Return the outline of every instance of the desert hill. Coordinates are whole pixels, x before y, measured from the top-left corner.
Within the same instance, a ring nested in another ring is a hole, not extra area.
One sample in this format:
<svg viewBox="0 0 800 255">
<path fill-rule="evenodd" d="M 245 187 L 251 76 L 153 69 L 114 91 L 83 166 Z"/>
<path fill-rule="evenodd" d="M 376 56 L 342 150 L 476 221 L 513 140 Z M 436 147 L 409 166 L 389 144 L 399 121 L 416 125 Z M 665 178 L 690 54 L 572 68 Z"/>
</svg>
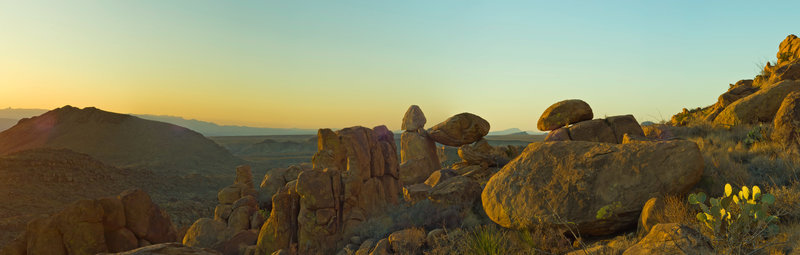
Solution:
<svg viewBox="0 0 800 255">
<path fill-rule="evenodd" d="M 116 194 L 125 189 L 134 186 L 127 177 L 136 173 L 122 170 L 102 163 L 85 154 L 78 153 L 64 149 L 37 149 L 15 153 L 0 157 L 0 192 L 4 198 L 0 206 L 0 230 L 0 244 L 4 244 L 12 239 L 23 230 L 27 221 L 39 214 L 48 214 L 59 210 L 66 205 L 76 200 L 94 198 Z"/>
<path fill-rule="evenodd" d="M 122 168 L 142 168 L 175 173 L 212 173 L 231 168 L 243 162 L 223 148 L 195 131 L 175 125 L 143 119 L 129 115 L 107 112 L 91 107 L 82 109 L 66 106 L 29 119 L 22 119 L 17 125 L 0 133 L 0 155 L 35 148 L 65 148 L 90 155 L 105 163 Z"/>
</svg>

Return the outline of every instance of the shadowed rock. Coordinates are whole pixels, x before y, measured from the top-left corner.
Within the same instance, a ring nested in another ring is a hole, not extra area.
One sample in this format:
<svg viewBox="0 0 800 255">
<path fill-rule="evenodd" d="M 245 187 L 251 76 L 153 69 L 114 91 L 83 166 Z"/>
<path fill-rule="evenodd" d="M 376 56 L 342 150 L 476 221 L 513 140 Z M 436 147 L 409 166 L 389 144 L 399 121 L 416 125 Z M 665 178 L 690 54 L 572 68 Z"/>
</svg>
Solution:
<svg viewBox="0 0 800 255">
<path fill-rule="evenodd" d="M 583 121 L 590 120 L 593 118 L 593 112 L 589 105 L 584 101 L 577 99 L 571 99 L 558 102 L 552 105 L 545 110 L 540 117 L 537 123 L 537 128 L 543 131 L 548 131 L 557 129 L 572 124 Z"/>
</svg>

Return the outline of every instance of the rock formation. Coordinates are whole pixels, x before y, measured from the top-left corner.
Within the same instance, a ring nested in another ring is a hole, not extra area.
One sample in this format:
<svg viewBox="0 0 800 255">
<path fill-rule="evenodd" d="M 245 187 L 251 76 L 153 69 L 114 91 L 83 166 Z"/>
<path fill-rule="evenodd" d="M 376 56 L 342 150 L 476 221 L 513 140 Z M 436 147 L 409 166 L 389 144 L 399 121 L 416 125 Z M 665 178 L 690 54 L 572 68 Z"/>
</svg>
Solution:
<svg viewBox="0 0 800 255">
<path fill-rule="evenodd" d="M 559 215 L 560 219 L 576 223 L 581 234 L 592 235 L 605 235 L 635 225 L 644 204 L 649 198 L 661 194 L 684 194 L 700 180 L 704 166 L 704 161 L 697 145 L 689 141 L 671 141 L 618 144 L 570 141 L 551 143 L 531 143 L 520 155 L 492 177 L 488 182 L 482 193 L 483 206 L 490 219 L 504 227 L 518 229 L 526 229 L 542 223 L 558 226 L 559 222 L 553 215 Z M 610 217 L 597 219 L 602 209 Z"/>
<path fill-rule="evenodd" d="M 593 112 L 589 105 L 584 101 L 577 99 L 571 99 L 558 102 L 552 105 L 546 109 L 538 120 L 537 127 L 542 131 L 551 131 L 572 124 L 583 121 L 590 120 L 593 118 Z"/>
<path fill-rule="evenodd" d="M 794 91 L 784 98 L 774 120 L 773 124 L 772 139 L 786 144 L 800 144 L 800 118 L 800 91 Z"/>
<path fill-rule="evenodd" d="M 761 122 L 772 122 L 783 100 L 790 92 L 800 90 L 800 82 L 791 80 L 785 80 L 760 89 L 759 91 L 738 100 L 728 106 L 718 114 L 714 121 L 715 124 L 726 126 L 731 126 L 739 124 L 753 124 Z"/>
<path fill-rule="evenodd" d="M 149 195 L 141 190 L 134 189 L 125 191 L 117 197 L 110 197 L 92 200 L 81 200 L 71 204 L 61 211 L 51 216 L 44 215 L 29 222 L 25 233 L 0 251 L 0 254 L 92 254 L 104 252 L 121 252 L 155 243 L 173 242 L 177 240 L 177 230 L 166 213 L 150 200 Z"/>
<path fill-rule="evenodd" d="M 251 167 L 246 165 L 236 167 L 234 183 L 220 190 L 218 194 L 219 203 L 214 210 L 214 218 L 201 218 L 189 227 L 183 239 L 183 245 L 189 247 L 214 249 L 228 255 L 238 255 L 240 247 L 255 245 L 257 233 L 264 221 L 259 211 L 258 193 L 255 189 Z"/>
<path fill-rule="evenodd" d="M 549 132 L 544 141 L 584 141 L 621 144 L 625 134 L 644 137 L 644 131 L 635 118 L 631 115 L 620 115 L 618 116 L 613 116 L 602 119 L 575 121 L 561 126 Z M 554 109 L 561 111 L 567 108 L 561 101 L 550 107 L 559 106 Z M 545 111 L 540 120 L 552 118 L 552 116 L 545 116 L 548 114 L 552 115 L 557 111 L 553 110 L 552 112 Z M 580 102 L 574 104 L 583 107 L 584 101 L 576 100 Z M 567 112 L 558 114 L 558 116 L 566 116 Z M 586 116 L 591 116 L 591 109 L 589 109 Z M 580 119 L 575 116 L 570 119 Z M 588 109 L 588 104 L 584 106 Z M 585 110 L 578 112 L 587 112 Z"/>
<path fill-rule="evenodd" d="M 488 134 L 490 127 L 489 123 L 484 119 L 476 115 L 469 113 L 459 113 L 434 126 L 428 131 L 432 139 L 438 143 L 450 146 L 460 146 L 472 143 L 477 141 Z"/>
<path fill-rule="evenodd" d="M 399 177 L 402 184 L 409 185 L 422 182 L 434 171 L 440 168 L 439 158 L 435 143 L 424 129 L 424 125 L 426 121 L 423 113 L 417 105 L 411 105 L 403 118 L 403 131 L 400 141 L 400 156 Z"/>
<path fill-rule="evenodd" d="M 398 164 L 393 136 L 385 126 L 380 126 L 373 129 L 358 127 L 345 128 L 336 132 L 322 128 L 318 133 L 318 152 L 312 159 L 313 169 L 301 172 L 296 180 L 288 183 L 272 198 L 272 213 L 260 230 L 256 249 L 258 254 L 269 254 L 280 249 L 295 247 L 300 254 L 329 254 L 344 246 L 345 241 L 354 235 L 353 231 L 363 222 L 369 218 L 383 213 L 387 205 L 397 203 L 399 193 Z"/>
</svg>

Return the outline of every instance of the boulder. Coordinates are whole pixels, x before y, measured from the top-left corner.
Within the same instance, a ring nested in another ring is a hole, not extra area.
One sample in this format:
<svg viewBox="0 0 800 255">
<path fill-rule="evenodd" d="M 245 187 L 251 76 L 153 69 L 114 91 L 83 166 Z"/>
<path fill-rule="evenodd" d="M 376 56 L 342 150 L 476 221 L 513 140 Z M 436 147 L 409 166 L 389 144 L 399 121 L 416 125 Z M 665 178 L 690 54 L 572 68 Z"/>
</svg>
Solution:
<svg viewBox="0 0 800 255">
<path fill-rule="evenodd" d="M 415 203 L 427 199 L 429 190 L 430 191 L 431 187 L 423 183 L 416 184 L 408 185 L 403 187 L 403 196 L 405 201 L 412 203 Z"/>
<path fill-rule="evenodd" d="M 149 195 L 141 189 L 129 189 L 118 195 L 124 206 L 126 221 L 126 227 L 132 231 L 137 237 L 141 238 L 147 235 L 150 224 L 150 215 L 153 204 Z"/>
<path fill-rule="evenodd" d="M 272 197 L 272 207 L 270 215 L 266 222 L 262 226 L 259 232 L 257 243 L 257 254 L 270 254 L 281 249 L 286 249 L 290 248 L 290 244 L 297 242 L 297 217 L 300 208 L 299 203 L 299 197 L 295 191 L 295 181 L 289 183 Z"/>
<path fill-rule="evenodd" d="M 642 207 L 649 198 L 662 194 L 685 194 L 700 180 L 704 166 L 704 160 L 697 145 L 693 141 L 672 141 L 622 144 L 595 143 L 582 141 L 531 143 L 522 154 L 491 177 L 482 193 L 483 206 L 489 218 L 503 227 L 517 229 L 529 229 L 542 223 L 557 225 L 561 223 L 551 215 L 558 214 L 560 218 L 575 222 L 581 234 L 590 235 L 606 235 L 635 225 Z M 606 219 L 597 219 L 601 210 L 608 212 Z"/>
<path fill-rule="evenodd" d="M 675 223 L 657 224 L 652 229 L 645 237 L 636 244 L 623 252 L 623 255 L 668 254 L 715 254 L 715 253 L 708 239 L 700 233 L 693 229 L 687 226 Z"/>
<path fill-rule="evenodd" d="M 641 127 L 638 122 L 633 115 L 621 115 L 619 116 L 612 116 L 605 119 L 606 121 L 613 131 L 614 135 L 616 139 L 616 143 L 622 143 L 624 135 L 627 134 L 634 136 L 644 137 L 644 133 Z"/>
<path fill-rule="evenodd" d="M 119 229 L 125 227 L 126 223 L 124 207 L 122 202 L 119 198 L 115 197 L 108 197 L 104 198 L 98 199 L 98 201 L 102 207 L 104 212 L 103 217 L 103 224 L 105 231 L 111 231 Z"/>
<path fill-rule="evenodd" d="M 481 185 L 472 178 L 465 176 L 457 176 L 445 180 L 432 188 L 428 193 L 428 198 L 435 203 L 446 205 L 471 206 L 476 200 L 480 199 L 481 191 Z"/>
<path fill-rule="evenodd" d="M 494 157 L 494 149 L 485 139 L 481 139 L 476 142 L 472 144 L 463 145 L 458 148 L 458 154 L 461 159 L 465 162 L 472 164 L 479 165 L 484 163 L 491 165 L 495 165 L 496 163 Z"/>
<path fill-rule="evenodd" d="M 415 131 L 424 128 L 425 122 L 426 124 L 426 119 L 421 109 L 416 105 L 411 105 L 408 109 L 403 118 L 402 122 L 401 129 L 407 131 Z"/>
<path fill-rule="evenodd" d="M 391 247 L 388 238 L 385 238 L 378 241 L 372 251 L 369 255 L 387 255 L 391 254 L 391 250 L 390 252 Z"/>
<path fill-rule="evenodd" d="M 230 239 L 226 240 L 219 244 L 215 250 L 219 251 L 225 255 L 240 255 L 240 250 L 244 250 L 245 247 L 256 244 L 258 236 L 256 232 L 248 230 L 242 230 L 233 235 Z"/>
<path fill-rule="evenodd" d="M 218 193 L 218 200 L 220 204 L 231 204 L 237 200 L 242 197 L 242 193 L 243 189 L 246 189 L 246 186 L 242 184 L 233 184 L 235 185 L 228 186 L 222 189 Z"/>
<path fill-rule="evenodd" d="M 571 99 L 558 102 L 550 106 L 543 112 L 538 121 L 537 126 L 541 131 L 548 131 L 557 129 L 565 126 L 583 121 L 590 120 L 593 118 L 593 112 L 589 105 L 584 101 L 577 99 Z"/>
<path fill-rule="evenodd" d="M 556 129 L 549 132 L 548 133 L 544 141 L 550 142 L 551 141 L 567 141 L 571 140 L 569 133 L 569 129 L 566 127 L 561 127 Z"/>
<path fill-rule="evenodd" d="M 355 255 L 369 255 L 371 251 L 375 248 L 375 244 L 376 245 L 378 240 L 372 239 L 367 239 L 361 243 L 358 249 L 355 253 Z"/>
<path fill-rule="evenodd" d="M 194 247 L 188 247 L 178 243 L 164 243 L 162 244 L 158 244 L 142 247 L 137 249 L 119 253 L 113 253 L 115 255 L 218 255 L 222 254 L 217 251 L 211 249 L 207 249 Z M 111 255 L 112 253 L 102 253 L 100 254 Z"/>
<path fill-rule="evenodd" d="M 455 176 L 456 176 L 460 175 L 454 171 L 450 169 L 442 169 L 434 172 L 425 180 L 424 184 L 433 187 L 442 182 L 443 181 Z"/>
<path fill-rule="evenodd" d="M 27 246 L 26 250 L 28 254 L 43 254 L 64 255 L 68 254 L 59 232 L 51 217 L 43 216 L 42 217 L 38 217 L 28 222 L 26 229 L 27 237 Z"/>
<path fill-rule="evenodd" d="M 250 229 L 250 219 L 254 210 L 250 207 L 243 206 L 245 207 L 239 207 L 233 210 L 227 223 L 228 231 L 235 233 L 239 231 L 246 230 Z"/>
<path fill-rule="evenodd" d="M 225 223 L 208 218 L 202 218 L 193 223 L 185 234 L 183 241 L 183 245 L 190 247 L 207 248 L 212 248 L 214 247 L 223 241 L 226 225 Z"/>
<path fill-rule="evenodd" d="M 731 126 L 739 124 L 753 124 L 761 122 L 772 122 L 784 98 L 791 92 L 800 90 L 800 81 L 786 80 L 765 87 L 757 92 L 736 101 L 724 109 L 714 120 L 715 124 L 726 126 Z"/>
<path fill-rule="evenodd" d="M 404 254 L 413 254 L 418 252 L 424 243 L 426 238 L 426 234 L 424 230 L 419 228 L 410 228 L 408 229 L 400 230 L 393 233 L 389 235 L 388 240 L 391 248 L 395 253 Z"/>
<path fill-rule="evenodd" d="M 399 168 L 399 178 L 403 184 L 411 184 L 423 182 L 432 172 L 440 168 L 436 151 L 435 143 L 424 134 L 424 129 L 419 132 L 411 132 L 407 131 L 402 133 L 401 138 L 401 149 L 400 158 L 402 163 Z"/>
<path fill-rule="evenodd" d="M 779 50 L 776 55 L 778 61 L 778 65 L 785 61 L 791 61 L 800 58 L 800 40 L 797 36 L 792 34 L 788 36 L 781 42 L 779 46 Z"/>
<path fill-rule="evenodd" d="M 670 126 L 662 124 L 652 125 L 646 126 L 642 128 L 644 132 L 646 138 L 654 139 L 659 140 L 666 140 L 674 138 L 672 131 L 670 130 Z"/>
<path fill-rule="evenodd" d="M 720 95 L 717 102 L 717 105 L 722 108 L 726 107 L 736 101 L 740 99 L 750 95 L 758 91 L 759 88 L 753 86 L 753 80 L 739 80 L 729 88 L 728 91 Z"/>
<path fill-rule="evenodd" d="M 219 204 L 215 207 L 214 214 L 214 220 L 215 220 L 223 222 L 227 222 L 227 221 L 231 214 L 233 205 L 229 204 Z"/>
<path fill-rule="evenodd" d="M 257 198 L 260 203 L 259 206 L 267 209 L 271 208 L 271 200 L 273 195 L 279 190 L 288 182 L 285 177 L 288 172 L 288 168 L 277 168 L 267 171 L 259 187 L 258 194 Z"/>
<path fill-rule="evenodd" d="M 443 122 L 432 127 L 429 132 L 431 138 L 435 141 L 442 144 L 450 146 L 460 146 L 472 143 L 477 141 L 488 134 L 491 125 L 484 119 L 476 115 L 469 113 L 460 113 L 449 118 Z"/>
<path fill-rule="evenodd" d="M 794 91 L 785 97 L 777 113 L 773 123 L 772 140 L 787 144 L 797 144 L 800 139 L 800 91 Z"/>
<path fill-rule="evenodd" d="M 173 242 L 179 241 L 176 227 L 172 223 L 170 216 L 166 211 L 153 204 L 151 208 L 148 231 L 147 234 L 142 238 L 154 244 L 158 243 Z"/>
<path fill-rule="evenodd" d="M 53 216 L 53 223 L 57 228 L 67 252 L 67 254 L 94 254 L 108 251 L 105 239 L 103 225 L 103 208 L 97 200 L 80 200 L 66 207 L 65 209 Z"/>
<path fill-rule="evenodd" d="M 612 128 L 608 125 L 606 121 L 602 119 L 594 119 L 596 120 L 591 120 L 579 122 L 569 127 L 569 135 L 573 141 L 584 141 L 608 143 L 617 143 L 616 137 Z"/>
<path fill-rule="evenodd" d="M 138 240 L 133 232 L 132 232 L 126 228 L 120 228 L 115 230 L 105 233 L 105 238 L 109 253 L 110 252 L 122 252 L 138 248 Z"/>
<path fill-rule="evenodd" d="M 235 173 L 236 173 L 234 184 L 242 184 L 249 188 L 254 188 L 254 184 L 252 171 L 250 166 L 248 165 L 243 165 L 236 167 Z"/>
</svg>

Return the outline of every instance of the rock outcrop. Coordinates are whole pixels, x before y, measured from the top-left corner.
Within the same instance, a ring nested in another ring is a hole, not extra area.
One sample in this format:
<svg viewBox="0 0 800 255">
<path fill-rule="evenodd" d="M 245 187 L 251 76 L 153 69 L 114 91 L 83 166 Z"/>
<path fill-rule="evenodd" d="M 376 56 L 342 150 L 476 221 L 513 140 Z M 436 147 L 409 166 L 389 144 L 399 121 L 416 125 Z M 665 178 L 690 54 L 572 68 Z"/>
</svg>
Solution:
<svg viewBox="0 0 800 255">
<path fill-rule="evenodd" d="M 350 127 L 335 132 L 325 129 L 318 131 L 319 150 L 312 160 L 314 169 L 301 172 L 296 180 L 288 183 L 273 197 L 270 217 L 261 228 L 258 238 L 256 250 L 257 254 L 269 254 L 277 250 L 295 247 L 300 254 L 329 254 L 343 247 L 358 226 L 369 218 L 382 214 L 387 205 L 397 203 L 399 194 L 398 163 L 393 136 L 386 127 L 380 126 L 373 129 L 361 127 Z"/>
<path fill-rule="evenodd" d="M 475 142 L 488 134 L 491 125 L 484 119 L 474 114 L 468 113 L 459 113 L 432 127 L 428 132 L 433 140 L 441 144 L 457 147 Z"/>
<path fill-rule="evenodd" d="M 621 115 L 608 117 L 604 119 L 598 119 L 582 121 L 550 131 L 544 141 L 584 141 L 608 143 L 615 143 L 619 144 L 623 142 L 623 137 L 627 134 L 634 136 L 645 136 L 644 131 L 633 115 Z"/>
<path fill-rule="evenodd" d="M 537 126 L 540 131 L 551 131 L 572 124 L 592 119 L 594 115 L 589 105 L 584 101 L 577 99 L 571 99 L 558 102 L 547 108 L 542 114 L 538 121 Z"/>
<path fill-rule="evenodd" d="M 29 222 L 25 232 L 15 241 L 1 251 L 2 254 L 91 254 L 107 252 L 121 252 L 138 247 L 142 244 L 173 242 L 177 240 L 177 230 L 166 213 L 150 200 L 150 196 L 141 189 L 127 190 L 117 197 L 110 197 L 92 200 L 81 200 L 71 204 L 61 211 L 51 216 L 44 215 Z"/>
<path fill-rule="evenodd" d="M 218 194 L 219 203 L 214 210 L 214 218 L 201 218 L 194 222 L 187 231 L 183 239 L 183 245 L 189 247 L 213 249 L 227 255 L 239 255 L 239 246 L 246 246 L 255 245 L 257 232 L 261 227 L 262 221 L 257 221 L 261 216 L 259 210 L 258 193 L 255 189 L 251 167 L 246 165 L 236 167 L 234 184 L 220 190 Z"/>
<path fill-rule="evenodd" d="M 426 123 L 426 119 L 420 107 L 416 105 L 412 105 L 408 109 L 403 118 L 401 126 L 401 129 L 407 131 L 416 131 L 423 128 Z"/>
<path fill-rule="evenodd" d="M 782 62 L 792 61 L 800 58 L 800 40 L 796 35 L 792 34 L 793 35 L 789 35 L 780 43 L 778 52 L 777 52 L 776 56 L 778 60 L 778 64 L 782 64 Z"/>
<path fill-rule="evenodd" d="M 782 102 L 780 107 L 776 114 L 773 124 L 772 139 L 774 141 L 778 141 L 785 144 L 799 144 L 800 140 L 800 91 L 795 91 L 787 95 Z"/>
<path fill-rule="evenodd" d="M 715 124 L 726 126 L 731 126 L 739 124 L 753 124 L 761 122 L 771 122 L 774 118 L 784 98 L 791 92 L 800 90 L 800 81 L 786 80 L 763 88 L 757 92 L 736 101 L 724 109 L 719 114 L 714 120 Z"/>
<path fill-rule="evenodd" d="M 424 128 L 425 121 L 425 117 L 419 106 L 411 105 L 403 118 L 403 131 L 400 141 L 400 156 L 399 179 L 403 185 L 409 185 L 419 183 L 425 181 L 432 172 L 440 168 L 439 158 L 435 143 Z"/>
<path fill-rule="evenodd" d="M 649 198 L 661 194 L 685 194 L 700 180 L 704 166 L 704 161 L 697 145 L 689 141 L 646 142 L 622 144 L 598 143 L 578 141 L 530 143 L 523 153 L 490 178 L 482 193 L 483 206 L 490 219 L 504 227 L 518 229 L 526 229 L 542 223 L 558 226 L 559 221 L 551 216 L 555 214 L 576 224 L 582 235 L 603 235 L 612 233 L 635 225 L 644 204 Z"/>
</svg>

